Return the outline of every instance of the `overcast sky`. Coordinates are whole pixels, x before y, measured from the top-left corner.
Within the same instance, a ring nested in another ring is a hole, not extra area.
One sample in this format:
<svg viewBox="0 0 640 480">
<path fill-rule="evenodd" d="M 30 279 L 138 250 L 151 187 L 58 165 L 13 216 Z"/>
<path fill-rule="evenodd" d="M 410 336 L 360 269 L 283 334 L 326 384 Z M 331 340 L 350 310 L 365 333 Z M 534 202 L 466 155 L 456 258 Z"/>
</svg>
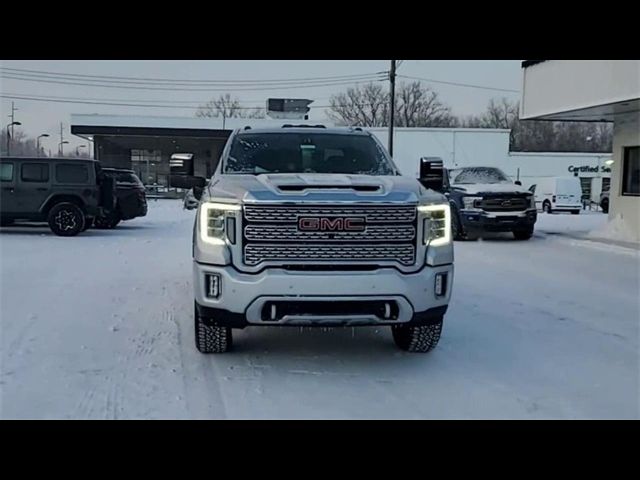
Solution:
<svg viewBox="0 0 640 480">
<path fill-rule="evenodd" d="M 72 74 L 187 80 L 266 80 L 355 75 L 379 72 L 389 69 L 389 60 L 371 61 L 270 61 L 129 61 L 0 61 L 2 67 Z M 60 121 L 64 123 L 65 137 L 74 146 L 87 142 L 69 134 L 70 114 L 75 113 L 168 116 L 194 116 L 195 108 L 153 108 L 133 106 L 89 105 L 70 103 L 54 103 L 26 100 L 13 100 L 18 110 L 15 118 L 23 124 L 22 129 L 31 136 L 48 133 L 57 139 L 43 139 L 44 146 L 55 152 L 59 138 Z M 459 61 L 405 60 L 399 67 L 397 74 L 448 82 L 470 84 L 520 91 L 521 86 L 521 60 L 481 60 Z M 4 78 L 0 77 L 0 94 L 5 95 L 36 95 L 40 96 L 132 101 L 180 102 L 195 106 L 219 95 L 225 91 L 164 91 L 57 84 Z M 422 82 L 438 92 L 445 103 L 451 106 L 455 115 L 477 114 L 482 112 L 491 98 L 504 96 L 513 100 L 519 100 L 519 93 L 487 90 L 435 83 Z M 228 91 L 248 106 L 264 106 L 267 97 L 309 98 L 314 100 L 315 106 L 327 105 L 330 96 L 346 89 L 349 85 L 330 85 L 289 89 L 265 90 L 257 87 L 252 91 Z M 6 127 L 11 110 L 11 99 L 1 98 L 2 128 Z M 314 108 L 309 119 L 325 120 L 324 109 Z M 412 80 L 398 78 L 399 82 Z"/>
</svg>

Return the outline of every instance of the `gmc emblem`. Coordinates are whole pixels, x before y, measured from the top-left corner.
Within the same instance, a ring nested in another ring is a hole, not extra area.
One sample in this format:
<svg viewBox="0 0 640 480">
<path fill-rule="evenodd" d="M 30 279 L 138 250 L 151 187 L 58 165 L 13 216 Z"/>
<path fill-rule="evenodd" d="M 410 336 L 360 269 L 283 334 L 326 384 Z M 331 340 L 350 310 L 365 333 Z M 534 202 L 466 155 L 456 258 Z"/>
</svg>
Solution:
<svg viewBox="0 0 640 480">
<path fill-rule="evenodd" d="M 365 219 L 362 217 L 298 217 L 298 230 L 303 231 L 327 231 L 340 232 L 344 231 L 353 232 L 360 232 L 365 230 Z"/>
</svg>

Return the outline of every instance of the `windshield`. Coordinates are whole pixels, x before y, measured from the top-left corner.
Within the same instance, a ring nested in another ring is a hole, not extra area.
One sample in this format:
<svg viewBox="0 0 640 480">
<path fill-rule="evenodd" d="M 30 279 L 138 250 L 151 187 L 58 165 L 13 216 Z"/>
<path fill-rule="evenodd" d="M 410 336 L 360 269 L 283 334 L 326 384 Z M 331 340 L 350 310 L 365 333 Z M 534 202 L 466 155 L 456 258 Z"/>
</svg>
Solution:
<svg viewBox="0 0 640 480">
<path fill-rule="evenodd" d="M 488 184 L 511 183 L 513 182 L 498 168 L 486 167 L 468 167 L 470 168 L 452 169 L 450 172 L 451 184 Z"/>
<path fill-rule="evenodd" d="M 238 134 L 234 139 L 227 162 L 223 167 L 223 173 L 230 174 L 294 173 L 331 173 L 381 175 L 394 175 L 395 171 L 385 153 L 375 140 L 368 136 L 360 135 L 308 133 L 248 133 Z"/>
</svg>

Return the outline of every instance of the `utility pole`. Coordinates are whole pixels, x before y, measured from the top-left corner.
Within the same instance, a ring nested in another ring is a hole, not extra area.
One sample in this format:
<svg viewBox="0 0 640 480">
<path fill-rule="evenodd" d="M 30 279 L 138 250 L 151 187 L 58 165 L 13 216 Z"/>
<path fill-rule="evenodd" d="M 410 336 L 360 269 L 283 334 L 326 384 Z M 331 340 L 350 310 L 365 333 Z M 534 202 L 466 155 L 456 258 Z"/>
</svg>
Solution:
<svg viewBox="0 0 640 480">
<path fill-rule="evenodd" d="M 393 134 L 394 124 L 395 102 L 395 89 L 396 67 L 396 60 L 391 60 L 390 78 L 390 112 L 389 127 L 388 150 L 390 155 L 393 156 Z"/>
<path fill-rule="evenodd" d="M 16 108 L 15 109 L 14 103 L 12 100 L 11 113 L 12 114 L 10 114 L 12 126 L 11 127 L 11 137 L 14 138 L 14 125 L 13 125 L 15 121 L 15 111 L 20 110 Z"/>
<path fill-rule="evenodd" d="M 60 143 L 59 147 L 58 156 L 62 157 L 63 139 L 63 124 L 64 123 L 60 122 Z"/>
</svg>

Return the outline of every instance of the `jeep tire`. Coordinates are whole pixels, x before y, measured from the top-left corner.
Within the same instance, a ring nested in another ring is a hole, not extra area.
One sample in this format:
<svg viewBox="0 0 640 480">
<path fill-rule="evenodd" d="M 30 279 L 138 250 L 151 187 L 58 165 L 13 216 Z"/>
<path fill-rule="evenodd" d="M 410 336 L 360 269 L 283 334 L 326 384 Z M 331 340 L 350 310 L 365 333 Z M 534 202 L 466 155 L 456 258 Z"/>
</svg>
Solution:
<svg viewBox="0 0 640 480">
<path fill-rule="evenodd" d="M 443 316 L 438 321 L 430 325 L 421 325 L 417 326 L 407 325 L 395 325 L 391 327 L 393 339 L 397 347 L 404 351 L 425 353 L 436 347 L 439 341 L 442 329 L 443 321 Z"/>
<path fill-rule="evenodd" d="M 68 202 L 62 202 L 53 206 L 49 212 L 47 218 L 48 224 L 53 233 L 59 236 L 74 236 L 84 230 L 85 226 L 85 216 L 83 210 L 76 204 Z"/>
<path fill-rule="evenodd" d="M 528 240 L 532 237 L 534 229 L 531 226 L 530 228 L 522 229 L 517 229 L 512 232 L 516 240 Z"/>
<path fill-rule="evenodd" d="M 198 351 L 205 354 L 216 353 L 224 353 L 231 349 L 232 345 L 232 329 L 228 327 L 215 326 L 208 324 L 207 320 L 199 315 L 196 307 L 194 312 L 195 326 L 195 343 Z"/>
<path fill-rule="evenodd" d="M 94 226 L 99 229 L 112 229 L 116 227 L 119 223 L 121 219 L 119 213 L 115 212 L 105 216 L 99 216 L 95 218 L 94 222 Z"/>
</svg>

